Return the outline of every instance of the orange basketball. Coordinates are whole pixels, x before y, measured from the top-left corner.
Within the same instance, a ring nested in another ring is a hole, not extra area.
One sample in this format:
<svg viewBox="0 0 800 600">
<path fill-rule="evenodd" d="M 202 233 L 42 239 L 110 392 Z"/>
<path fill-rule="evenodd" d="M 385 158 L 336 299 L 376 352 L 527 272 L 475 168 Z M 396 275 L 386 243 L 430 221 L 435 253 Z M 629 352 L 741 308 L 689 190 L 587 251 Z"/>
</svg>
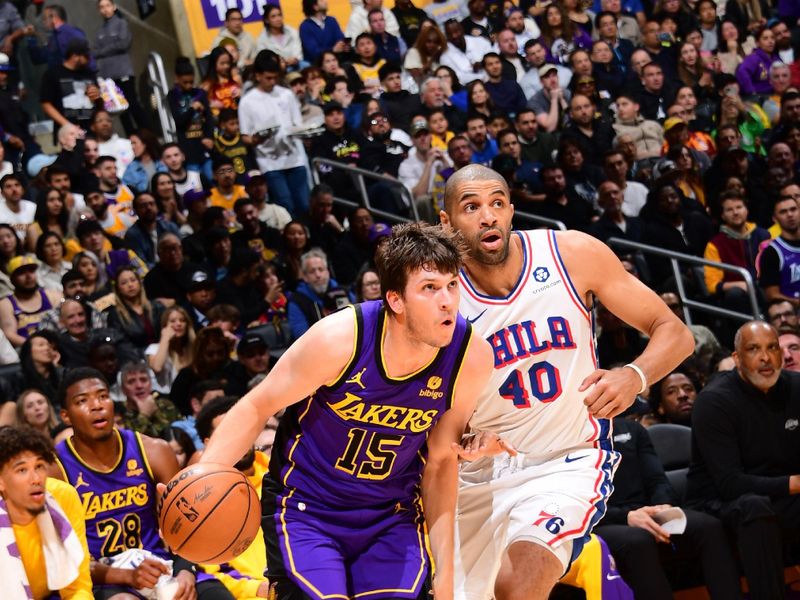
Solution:
<svg viewBox="0 0 800 600">
<path fill-rule="evenodd" d="M 256 491 L 241 472 L 233 468 L 215 464 L 201 463 L 184 468 L 169 482 L 162 497 L 159 515 L 159 524 L 162 536 L 172 551 L 195 563 L 218 564 L 228 562 L 246 550 L 259 532 L 261 512 L 259 499 Z"/>
</svg>

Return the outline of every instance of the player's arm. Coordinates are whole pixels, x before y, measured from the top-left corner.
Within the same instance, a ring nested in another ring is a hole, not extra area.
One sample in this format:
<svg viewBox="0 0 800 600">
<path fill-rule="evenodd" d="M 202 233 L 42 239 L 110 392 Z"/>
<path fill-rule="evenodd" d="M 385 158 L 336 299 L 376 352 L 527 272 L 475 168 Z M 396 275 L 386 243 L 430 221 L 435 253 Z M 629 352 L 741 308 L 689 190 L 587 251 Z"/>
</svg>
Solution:
<svg viewBox="0 0 800 600">
<path fill-rule="evenodd" d="M 262 382 L 244 396 L 226 415 L 214 432 L 199 462 L 232 465 L 242 457 L 252 445 L 268 420 L 280 410 L 309 396 L 321 386 L 335 382 L 351 358 L 355 342 L 355 314 L 353 309 L 346 309 L 333 314 L 316 323 L 287 350 Z"/>
<path fill-rule="evenodd" d="M 650 338 L 644 351 L 633 363 L 642 371 L 648 385 L 663 378 L 693 352 L 694 340 L 690 331 L 653 291 L 626 271 L 617 257 L 604 243 L 580 232 L 570 231 L 556 233 L 560 253 L 576 287 L 585 303 L 589 304 L 592 295 L 596 296 L 612 313 Z M 641 377 L 633 368 L 624 367 L 610 370 L 597 369 L 582 382 L 581 391 L 589 390 L 585 403 L 596 417 L 611 418 L 621 413 L 631 405 L 642 385 Z"/>
<path fill-rule="evenodd" d="M 425 518 L 429 533 L 432 554 L 435 567 L 434 594 L 437 600 L 450 600 L 453 596 L 454 552 L 454 524 L 458 483 L 458 455 L 452 447 L 460 441 L 469 420 L 475 409 L 475 398 L 485 387 L 493 368 L 493 356 L 489 344 L 478 336 L 473 334 L 456 382 L 452 407 L 441 418 L 430 434 L 428 440 L 428 458 L 423 472 L 421 488 Z"/>
</svg>

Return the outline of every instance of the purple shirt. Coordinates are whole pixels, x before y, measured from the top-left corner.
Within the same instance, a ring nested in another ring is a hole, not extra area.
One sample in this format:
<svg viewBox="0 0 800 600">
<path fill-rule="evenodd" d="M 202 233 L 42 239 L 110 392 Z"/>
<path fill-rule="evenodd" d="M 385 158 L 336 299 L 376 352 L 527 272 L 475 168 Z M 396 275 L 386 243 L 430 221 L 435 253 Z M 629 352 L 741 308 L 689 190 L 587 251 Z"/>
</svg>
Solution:
<svg viewBox="0 0 800 600">
<path fill-rule="evenodd" d="M 736 75 L 742 95 L 763 94 L 771 94 L 773 91 L 769 78 L 769 69 L 772 64 L 779 61 L 777 55 L 769 55 L 763 50 L 757 47 L 750 55 L 745 58 L 736 71 Z"/>
</svg>

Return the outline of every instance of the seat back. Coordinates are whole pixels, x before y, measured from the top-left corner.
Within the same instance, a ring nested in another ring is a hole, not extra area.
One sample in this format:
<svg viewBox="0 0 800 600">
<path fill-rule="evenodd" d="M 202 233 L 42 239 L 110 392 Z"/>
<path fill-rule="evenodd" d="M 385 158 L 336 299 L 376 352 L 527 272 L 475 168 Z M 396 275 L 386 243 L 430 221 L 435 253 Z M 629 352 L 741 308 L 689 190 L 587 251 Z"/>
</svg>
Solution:
<svg viewBox="0 0 800 600">
<path fill-rule="evenodd" d="M 691 458 L 691 428 L 682 425 L 672 424 L 657 424 L 649 427 L 648 432 L 656 452 L 664 468 L 666 476 L 676 493 L 681 504 L 685 497 L 688 469 Z"/>
</svg>

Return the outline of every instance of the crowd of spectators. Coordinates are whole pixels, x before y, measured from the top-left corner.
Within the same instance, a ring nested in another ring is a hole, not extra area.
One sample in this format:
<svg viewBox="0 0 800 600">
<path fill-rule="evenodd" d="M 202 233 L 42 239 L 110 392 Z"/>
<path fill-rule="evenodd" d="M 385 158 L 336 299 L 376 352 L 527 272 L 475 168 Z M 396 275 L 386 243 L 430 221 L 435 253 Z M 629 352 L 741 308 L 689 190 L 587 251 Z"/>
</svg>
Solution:
<svg viewBox="0 0 800 600">
<path fill-rule="evenodd" d="M 525 213 L 558 221 L 607 242 L 615 238 L 726 263 L 751 273 L 761 323 L 738 329 L 742 319 L 694 315 L 695 356 L 652 388 L 614 428 L 624 459 L 606 517 L 599 528 L 636 597 L 669 597 L 676 561 L 691 559 L 715 598 L 738 598 L 738 574 L 747 575 L 753 598 L 779 598 L 785 541 L 799 541 L 800 513 L 792 496 L 799 491 L 797 384 L 792 371 L 800 371 L 800 66 L 800 3 L 785 0 L 594 0 L 435 0 L 420 8 L 410 0 L 354 0 L 346 24 L 327 14 L 329 0 L 302 0 L 305 19 L 297 30 L 284 22 L 282 8 L 268 3 L 257 39 L 244 30 L 242 12 L 232 8 L 207 57 L 176 59 L 168 102 L 176 129 L 174 142 L 166 143 L 151 109 L 140 101 L 129 51 L 134 42 L 129 23 L 111 0 L 98 0 L 99 33 L 91 41 L 58 4 L 41 9 L 46 40 L 5 0 L 0 0 L 0 370 L 0 425 L 28 425 L 59 441 L 71 434 L 61 417 L 57 389 L 71 370 L 92 366 L 107 379 L 119 426 L 169 441 L 181 465 L 202 449 L 211 421 L 195 422 L 215 396 L 239 397 L 261 380 L 281 353 L 316 321 L 348 304 L 382 297 L 372 255 L 390 229 L 391 215 L 437 221 L 448 177 L 467 163 L 489 165 L 507 179 L 520 228 L 530 226 Z M 668 259 L 610 242 L 629 272 L 654 290 L 683 319 L 681 294 L 732 311 L 753 315 L 750 291 L 740 272 L 710 266 L 673 268 Z M 692 468 L 685 498 L 671 487 L 645 429 L 655 423 L 694 428 Z M 628 363 L 645 347 L 640 334 L 597 305 L 598 357 L 602 368 Z M 45 152 L 31 132 L 21 96 L 20 54 L 46 67 L 37 93 L 42 113 L 54 122 L 53 151 Z M 671 541 L 651 516 L 670 504 L 687 506 L 687 532 Z M 379 175 L 358 182 L 350 166 Z M 269 449 L 274 422 L 260 441 Z M 220 403 L 211 420 L 228 410 Z"/>
</svg>

